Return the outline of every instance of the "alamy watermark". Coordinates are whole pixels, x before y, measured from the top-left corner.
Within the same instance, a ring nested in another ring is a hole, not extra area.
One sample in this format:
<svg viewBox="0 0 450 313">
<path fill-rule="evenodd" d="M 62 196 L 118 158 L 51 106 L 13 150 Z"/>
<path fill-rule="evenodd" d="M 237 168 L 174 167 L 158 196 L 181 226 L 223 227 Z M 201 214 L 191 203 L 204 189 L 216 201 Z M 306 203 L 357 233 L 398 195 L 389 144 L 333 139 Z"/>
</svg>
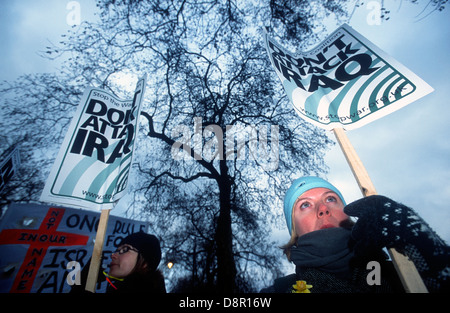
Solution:
<svg viewBox="0 0 450 313">
<path fill-rule="evenodd" d="M 67 270 L 71 270 L 67 275 L 66 280 L 67 284 L 71 286 L 76 285 L 81 285 L 81 267 L 79 262 L 75 261 L 71 261 L 67 264 L 66 268 Z"/>
<path fill-rule="evenodd" d="M 378 1 L 369 1 L 366 5 L 366 9 L 370 11 L 369 12 L 366 17 L 366 21 L 369 26 L 377 25 L 377 26 L 381 25 L 382 19 L 382 4 Z"/>
<path fill-rule="evenodd" d="M 266 171 L 273 171 L 277 169 L 279 164 L 279 129 L 278 125 L 266 125 L 227 125 L 224 131 L 220 126 L 213 124 L 203 125 L 202 117 L 195 117 L 193 128 L 183 124 L 175 126 L 172 130 L 171 136 L 176 140 L 171 149 L 171 155 L 176 160 L 189 160 L 189 159 L 210 161 L 219 160 L 253 160 Z"/>
<path fill-rule="evenodd" d="M 67 13 L 66 18 L 66 23 L 70 26 L 77 26 L 81 24 L 81 6 L 79 2 L 77 1 L 69 1 L 66 5 L 66 10 L 70 11 Z"/>
</svg>

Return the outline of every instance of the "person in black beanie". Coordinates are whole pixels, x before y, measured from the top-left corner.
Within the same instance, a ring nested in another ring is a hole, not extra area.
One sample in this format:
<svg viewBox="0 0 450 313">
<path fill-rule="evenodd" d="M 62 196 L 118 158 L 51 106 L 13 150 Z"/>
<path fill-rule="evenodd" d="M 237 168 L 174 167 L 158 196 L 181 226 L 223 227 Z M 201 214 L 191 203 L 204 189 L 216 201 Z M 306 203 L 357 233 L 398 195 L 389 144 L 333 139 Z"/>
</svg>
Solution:
<svg viewBox="0 0 450 313">
<path fill-rule="evenodd" d="M 339 191 L 330 183 L 318 177 L 303 177 L 294 181 L 286 193 L 284 201 L 284 212 L 291 240 L 283 248 L 289 260 L 295 264 L 295 273 L 275 280 L 274 285 L 264 289 L 260 292 L 331 293 L 387 293 L 404 291 L 393 265 L 382 249 L 387 248 L 395 248 L 413 261 L 429 292 L 450 292 L 450 247 L 431 229 L 427 223 L 410 208 L 389 198 L 379 195 L 370 196 L 353 202 L 347 205 Z M 378 281 L 370 281 L 372 268 L 367 265 L 375 263 L 380 265 Z M 357 222 L 352 221 L 350 217 L 357 217 Z"/>
<path fill-rule="evenodd" d="M 106 280 L 108 284 L 106 289 L 106 293 L 166 293 L 164 278 L 162 273 L 158 268 L 161 258 L 161 250 L 159 240 L 153 235 L 147 234 L 143 232 L 138 232 L 125 237 L 121 242 L 116 251 L 112 254 L 108 272 L 100 268 L 98 276 L 98 282 L 102 282 Z M 85 293 L 85 285 L 90 265 L 90 259 L 81 272 L 81 285 L 73 285 L 70 293 Z"/>
<path fill-rule="evenodd" d="M 153 235 L 147 234 L 143 232 L 138 232 L 130 235 L 124 238 L 117 250 L 111 256 L 111 262 L 109 266 L 109 273 L 105 275 L 108 282 L 107 292 L 136 293 L 166 293 L 165 283 L 161 271 L 157 269 L 161 259 L 161 250 L 159 240 Z"/>
</svg>

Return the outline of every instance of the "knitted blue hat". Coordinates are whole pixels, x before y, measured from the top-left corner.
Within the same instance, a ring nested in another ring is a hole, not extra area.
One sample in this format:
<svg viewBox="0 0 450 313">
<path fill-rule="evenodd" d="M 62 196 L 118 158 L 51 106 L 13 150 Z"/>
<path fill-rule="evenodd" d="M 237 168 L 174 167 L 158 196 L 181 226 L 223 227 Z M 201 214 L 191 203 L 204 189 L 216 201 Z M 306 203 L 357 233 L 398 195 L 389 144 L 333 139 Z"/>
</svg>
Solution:
<svg viewBox="0 0 450 313">
<path fill-rule="evenodd" d="M 285 195 L 284 202 L 284 212 L 287 225 L 290 234 L 292 234 L 292 213 L 293 207 L 298 197 L 299 197 L 305 192 L 312 189 L 317 188 L 325 188 L 329 189 L 334 192 L 338 195 L 345 206 L 346 204 L 342 195 L 338 189 L 328 182 L 321 178 L 317 177 L 308 176 L 306 177 L 298 178 L 293 182 L 291 186 L 287 191 Z"/>
</svg>

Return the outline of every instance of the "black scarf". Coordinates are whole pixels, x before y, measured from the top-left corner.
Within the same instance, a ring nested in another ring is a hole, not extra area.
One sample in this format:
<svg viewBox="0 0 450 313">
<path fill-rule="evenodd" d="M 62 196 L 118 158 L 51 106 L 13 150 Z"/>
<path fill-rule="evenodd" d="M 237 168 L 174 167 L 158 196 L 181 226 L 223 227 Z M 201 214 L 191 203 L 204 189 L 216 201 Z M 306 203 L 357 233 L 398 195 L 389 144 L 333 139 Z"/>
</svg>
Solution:
<svg viewBox="0 0 450 313">
<path fill-rule="evenodd" d="M 141 273 L 133 273 L 131 274 L 121 281 L 110 282 L 107 289 L 107 293 L 115 292 L 116 293 L 166 293 L 164 278 L 160 270 L 157 270 L 153 272 Z"/>
<path fill-rule="evenodd" d="M 341 277 L 346 277 L 350 272 L 350 261 L 354 255 L 350 242 L 350 230 L 343 228 L 329 228 L 308 233 L 299 237 L 297 243 L 291 250 L 291 260 L 296 266 L 296 270 L 299 275 L 304 268 L 316 268 L 323 271 L 335 274 Z"/>
</svg>

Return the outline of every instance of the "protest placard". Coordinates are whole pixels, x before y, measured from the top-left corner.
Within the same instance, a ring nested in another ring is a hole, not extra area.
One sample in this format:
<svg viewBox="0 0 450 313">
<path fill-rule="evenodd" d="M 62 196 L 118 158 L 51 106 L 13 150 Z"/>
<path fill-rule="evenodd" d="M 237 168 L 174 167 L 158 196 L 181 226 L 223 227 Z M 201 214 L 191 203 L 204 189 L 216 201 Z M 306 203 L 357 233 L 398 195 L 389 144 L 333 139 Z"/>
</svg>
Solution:
<svg viewBox="0 0 450 313">
<path fill-rule="evenodd" d="M 347 130 L 358 128 L 395 111 L 433 91 L 433 88 L 395 59 L 388 55 L 346 24 L 344 24 L 335 31 L 316 47 L 309 51 L 293 54 L 279 44 L 266 33 L 265 38 L 266 48 L 273 67 L 281 81 L 288 97 L 293 104 L 295 110 L 302 118 L 319 127 L 329 130 L 336 128 L 343 128 Z"/>
<path fill-rule="evenodd" d="M 1 160 L 0 167 L 0 192 L 10 180 L 17 172 L 20 166 L 20 154 L 18 146 L 13 147 L 15 148 L 9 148 L 13 150 L 12 151 L 6 155 L 5 159 Z"/>
<path fill-rule="evenodd" d="M 91 257 L 100 216 L 99 212 L 77 209 L 31 204 L 17 204 L 13 203 L 9 207 L 0 223 L 0 270 L 2 274 L 0 278 L 0 292 L 27 293 L 66 293 L 72 288 L 69 282 L 74 282 L 73 277 L 84 267 Z M 103 247 L 101 262 L 103 268 L 107 269 L 111 253 L 116 250 L 122 239 L 133 233 L 141 231 L 148 232 L 148 222 L 136 221 L 110 215 Z M 106 282 L 99 281 L 96 287 L 96 292 L 103 292 L 106 287 Z M 79 263 L 79 268 L 68 263 L 73 261 Z"/>
<path fill-rule="evenodd" d="M 50 173 L 41 196 L 41 201 L 84 208 L 93 210 L 112 209 L 116 203 L 126 192 L 136 136 L 138 132 L 138 122 L 146 81 L 145 77 L 138 81 L 132 100 L 122 100 L 112 94 L 101 89 L 89 88 L 85 91 Z"/>
</svg>

